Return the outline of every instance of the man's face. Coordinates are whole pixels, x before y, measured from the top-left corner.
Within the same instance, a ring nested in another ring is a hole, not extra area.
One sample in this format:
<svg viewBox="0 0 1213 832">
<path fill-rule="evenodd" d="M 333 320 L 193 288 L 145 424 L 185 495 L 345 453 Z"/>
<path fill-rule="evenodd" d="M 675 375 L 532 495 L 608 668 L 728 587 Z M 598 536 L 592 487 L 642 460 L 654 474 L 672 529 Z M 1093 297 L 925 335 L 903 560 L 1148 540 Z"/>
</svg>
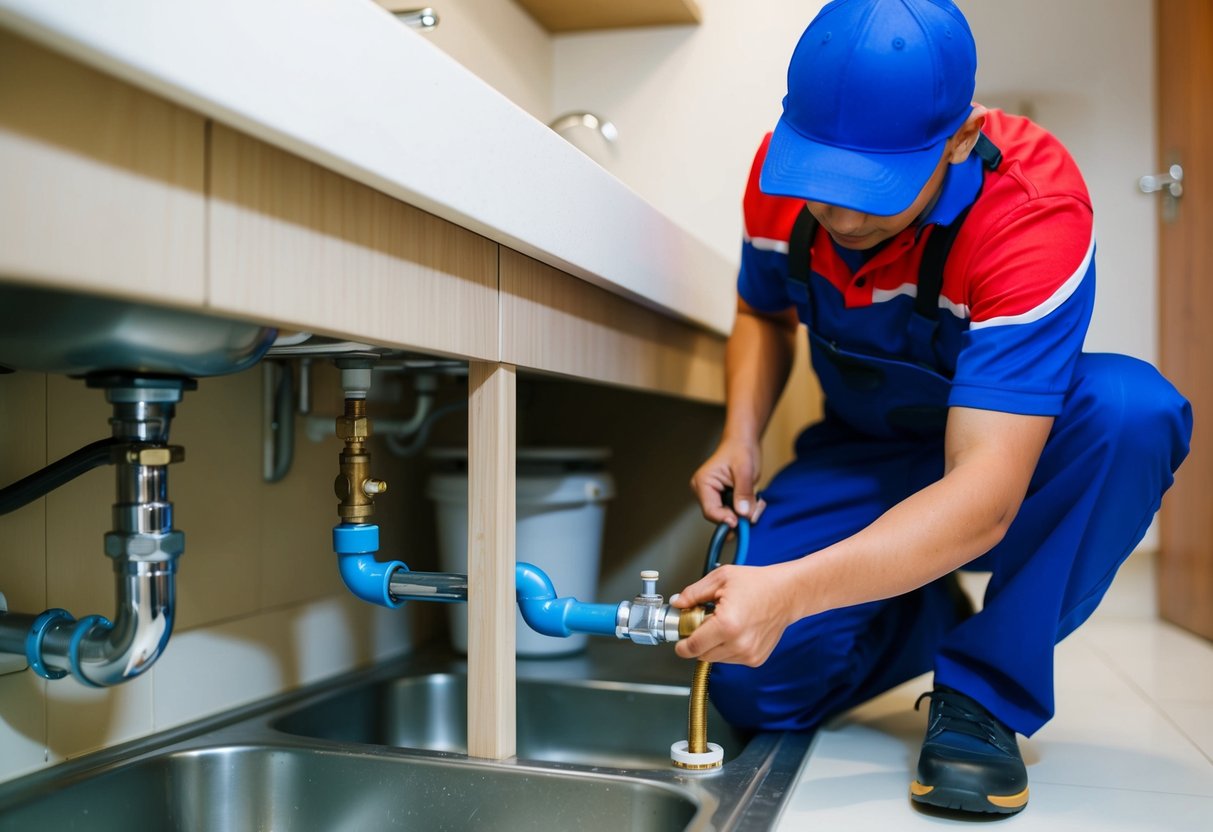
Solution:
<svg viewBox="0 0 1213 832">
<path fill-rule="evenodd" d="M 951 140 L 946 147 L 934 172 L 913 203 L 901 213 L 894 215 L 882 215 L 868 214 L 820 202 L 806 202 L 810 212 L 838 245 L 850 250 L 866 250 L 897 235 L 920 217 L 936 197 L 943 182 L 952 148 Z"/>
</svg>

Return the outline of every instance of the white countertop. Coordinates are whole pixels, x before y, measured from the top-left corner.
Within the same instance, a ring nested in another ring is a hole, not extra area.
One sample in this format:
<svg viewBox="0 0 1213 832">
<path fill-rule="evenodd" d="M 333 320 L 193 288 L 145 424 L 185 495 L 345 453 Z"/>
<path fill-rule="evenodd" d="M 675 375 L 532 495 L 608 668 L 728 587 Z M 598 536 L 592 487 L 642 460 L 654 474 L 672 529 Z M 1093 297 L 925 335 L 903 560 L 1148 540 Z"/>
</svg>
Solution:
<svg viewBox="0 0 1213 832">
<path fill-rule="evenodd" d="M 724 334 L 731 329 L 734 301 L 734 266 L 541 123 L 370 0 L 67 0 L 0 0 L 0 24 L 83 62 L 609 290 Z"/>
</svg>

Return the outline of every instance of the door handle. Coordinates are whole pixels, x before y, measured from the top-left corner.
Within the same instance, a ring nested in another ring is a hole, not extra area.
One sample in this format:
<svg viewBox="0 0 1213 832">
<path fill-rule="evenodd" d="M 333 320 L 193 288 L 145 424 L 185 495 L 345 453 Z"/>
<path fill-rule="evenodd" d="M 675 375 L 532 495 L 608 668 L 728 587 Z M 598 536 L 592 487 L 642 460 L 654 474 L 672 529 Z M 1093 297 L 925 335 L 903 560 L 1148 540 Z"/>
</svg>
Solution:
<svg viewBox="0 0 1213 832">
<path fill-rule="evenodd" d="M 1141 176 L 1138 185 L 1141 192 L 1148 194 L 1166 190 L 1170 196 L 1177 198 L 1182 197 L 1184 172 L 1181 164 L 1172 164 L 1166 173 Z"/>
<path fill-rule="evenodd" d="M 1179 200 L 1182 196 L 1184 189 L 1183 185 L 1184 171 L 1179 162 L 1171 165 L 1165 173 L 1155 174 L 1142 176 L 1139 180 L 1138 187 L 1141 192 L 1146 194 L 1161 193 L 1164 199 L 1162 207 L 1162 218 L 1165 223 L 1172 224 L 1177 221 L 1179 212 Z"/>
</svg>

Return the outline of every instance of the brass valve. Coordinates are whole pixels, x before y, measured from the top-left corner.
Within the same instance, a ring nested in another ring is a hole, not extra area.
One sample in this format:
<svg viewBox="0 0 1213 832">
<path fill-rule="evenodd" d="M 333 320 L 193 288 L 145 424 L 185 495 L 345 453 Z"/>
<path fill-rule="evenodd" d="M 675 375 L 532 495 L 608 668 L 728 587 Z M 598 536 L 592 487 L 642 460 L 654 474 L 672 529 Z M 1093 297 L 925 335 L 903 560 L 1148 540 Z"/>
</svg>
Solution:
<svg viewBox="0 0 1213 832">
<path fill-rule="evenodd" d="M 129 444 L 115 446 L 111 454 L 112 461 L 116 464 L 128 464 L 155 467 L 160 467 L 184 461 L 185 455 L 184 448 L 180 446 L 166 445 L 133 442 Z"/>
<path fill-rule="evenodd" d="M 679 640 L 684 639 L 688 637 L 703 624 L 706 619 L 711 613 L 708 609 L 703 606 L 698 606 L 682 610 L 679 617 L 678 628 Z"/>
<path fill-rule="evenodd" d="M 337 436 L 344 441 L 345 447 L 339 456 L 340 472 L 334 480 L 334 491 L 339 501 L 338 513 L 343 522 L 360 524 L 369 522 L 369 518 L 374 514 L 374 497 L 387 491 L 388 486 L 385 481 L 372 478 L 370 474 L 370 454 L 365 445 L 371 436 L 371 423 L 366 414 L 366 400 L 361 398 L 346 398 L 345 403 L 345 413 L 337 418 L 335 427 Z"/>
</svg>

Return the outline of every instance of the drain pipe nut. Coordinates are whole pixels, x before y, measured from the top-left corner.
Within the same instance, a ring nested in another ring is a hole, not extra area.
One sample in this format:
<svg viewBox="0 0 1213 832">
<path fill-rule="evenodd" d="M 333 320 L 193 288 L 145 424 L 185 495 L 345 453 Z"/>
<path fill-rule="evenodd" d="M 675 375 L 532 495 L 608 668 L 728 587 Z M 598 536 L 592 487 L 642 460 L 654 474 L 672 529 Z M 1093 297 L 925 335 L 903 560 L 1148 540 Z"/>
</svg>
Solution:
<svg viewBox="0 0 1213 832">
<path fill-rule="evenodd" d="M 144 563 L 171 562 L 184 553 L 185 545 L 184 532 L 174 530 L 161 534 L 120 532 L 110 531 L 104 537 L 105 554 L 112 558 Z"/>
<path fill-rule="evenodd" d="M 66 625 L 74 624 L 76 620 L 66 609 L 55 608 L 44 611 L 36 618 L 26 638 L 25 650 L 26 658 L 32 671 L 41 678 L 52 680 L 61 679 L 67 675 L 67 670 L 52 670 L 46 666 L 42 656 L 42 643 L 48 629 L 52 626 L 61 622 Z"/>
</svg>

